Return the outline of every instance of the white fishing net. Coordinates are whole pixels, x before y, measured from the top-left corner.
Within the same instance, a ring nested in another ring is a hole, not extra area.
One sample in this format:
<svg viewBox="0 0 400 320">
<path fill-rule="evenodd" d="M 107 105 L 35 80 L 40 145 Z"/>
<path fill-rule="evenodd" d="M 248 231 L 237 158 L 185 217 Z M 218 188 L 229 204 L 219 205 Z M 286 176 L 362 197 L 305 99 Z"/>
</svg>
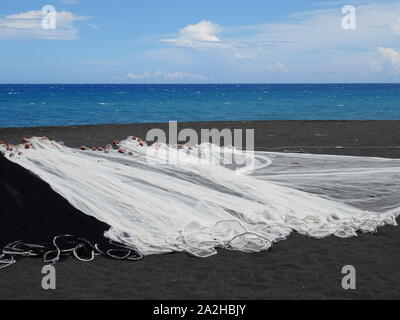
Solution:
<svg viewBox="0 0 400 320">
<path fill-rule="evenodd" d="M 180 148 L 159 144 L 149 147 L 144 143 L 131 137 L 119 143 L 120 151 L 109 148 L 99 151 L 73 149 L 43 138 L 31 138 L 27 144 L 14 147 L 0 146 L 0 150 L 10 160 L 35 173 L 79 210 L 112 226 L 105 236 L 115 241 L 133 246 L 144 255 L 183 251 L 202 257 L 213 255 L 218 247 L 247 252 L 267 251 L 275 242 L 286 239 L 293 230 L 310 237 L 321 238 L 333 235 L 344 238 L 356 236 L 358 232 L 375 232 L 378 227 L 388 224 L 395 225 L 400 212 L 400 160 L 321 155 L 285 154 L 261 152 L 246 152 L 204 144 L 191 148 Z M 232 163 L 229 158 L 233 155 L 236 160 Z"/>
</svg>

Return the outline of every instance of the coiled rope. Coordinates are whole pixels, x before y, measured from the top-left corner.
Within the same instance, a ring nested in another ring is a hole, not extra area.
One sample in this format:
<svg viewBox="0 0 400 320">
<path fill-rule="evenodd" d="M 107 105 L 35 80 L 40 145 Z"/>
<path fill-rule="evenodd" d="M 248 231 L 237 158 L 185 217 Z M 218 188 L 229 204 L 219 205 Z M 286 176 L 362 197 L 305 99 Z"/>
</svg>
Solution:
<svg viewBox="0 0 400 320">
<path fill-rule="evenodd" d="M 70 235 L 61 235 L 53 238 L 52 242 L 48 244 L 31 244 L 20 241 L 13 242 L 5 246 L 0 253 L 0 269 L 5 268 L 17 262 L 17 258 L 30 257 L 42 257 L 45 264 L 55 264 L 68 257 L 73 256 L 78 260 L 84 262 L 89 262 L 94 260 L 96 256 L 102 255 L 113 259 L 135 261 L 142 259 L 143 257 L 135 248 L 109 240 L 102 243 L 93 244 L 88 240 Z"/>
</svg>

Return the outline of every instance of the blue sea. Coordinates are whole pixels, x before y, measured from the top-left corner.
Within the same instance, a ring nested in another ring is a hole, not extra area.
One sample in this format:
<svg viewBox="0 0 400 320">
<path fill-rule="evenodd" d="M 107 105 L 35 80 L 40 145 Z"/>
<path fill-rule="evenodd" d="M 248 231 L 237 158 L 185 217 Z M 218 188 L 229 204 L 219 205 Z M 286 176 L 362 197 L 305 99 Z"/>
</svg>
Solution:
<svg viewBox="0 0 400 320">
<path fill-rule="evenodd" d="M 0 86 L 0 127 L 64 126 L 69 125 L 129 123 L 181 121 L 283 120 L 381 120 L 400 119 L 400 84 L 249 84 L 167 85 L 4 85 Z"/>
</svg>

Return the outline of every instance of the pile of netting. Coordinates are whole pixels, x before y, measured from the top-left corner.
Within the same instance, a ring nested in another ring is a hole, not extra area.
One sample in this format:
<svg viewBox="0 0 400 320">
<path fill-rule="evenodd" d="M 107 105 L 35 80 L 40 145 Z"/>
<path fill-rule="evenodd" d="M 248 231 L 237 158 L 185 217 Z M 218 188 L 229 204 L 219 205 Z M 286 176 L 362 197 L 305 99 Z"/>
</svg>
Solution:
<svg viewBox="0 0 400 320">
<path fill-rule="evenodd" d="M 116 150 L 112 146 L 74 149 L 44 138 L 27 139 L 19 146 L 0 145 L 0 150 L 11 161 L 36 174 L 76 209 L 111 226 L 104 234 L 106 238 L 133 248 L 142 255 L 176 252 L 186 252 L 199 257 L 206 257 L 217 253 L 217 248 L 253 252 L 267 251 L 274 243 L 285 239 L 294 231 L 307 236 L 319 239 L 333 235 L 344 238 L 357 236 L 358 232 L 377 232 L 378 228 L 387 224 L 396 225 L 396 219 L 400 213 L 400 160 L 321 155 L 288 154 L 242 151 L 229 147 L 222 148 L 205 143 L 197 146 L 174 146 L 157 143 L 150 146 L 138 138 L 130 137 L 126 140 L 115 142 Z"/>
<path fill-rule="evenodd" d="M 19 259 L 25 257 L 33 257 L 42 258 L 45 263 L 56 263 L 71 255 L 81 261 L 91 261 L 99 254 L 115 259 L 137 260 L 142 256 L 131 246 L 116 243 L 104 237 L 104 233 L 109 230 L 110 226 L 77 210 L 40 178 L 20 166 L 8 161 L 0 153 L 0 270 L 14 263 Z M 78 238 L 66 234 L 79 234 Z"/>
</svg>

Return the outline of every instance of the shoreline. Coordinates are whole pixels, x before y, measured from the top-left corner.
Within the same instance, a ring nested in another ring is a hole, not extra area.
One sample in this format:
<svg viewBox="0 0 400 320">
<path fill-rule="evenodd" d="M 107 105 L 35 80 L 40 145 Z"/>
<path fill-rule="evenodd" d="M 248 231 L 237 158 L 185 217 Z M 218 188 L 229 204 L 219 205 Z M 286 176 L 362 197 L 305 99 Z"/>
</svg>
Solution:
<svg viewBox="0 0 400 320">
<path fill-rule="evenodd" d="M 140 262 L 121 262 L 100 257 L 88 264 L 69 259 L 57 265 L 57 291 L 43 291 L 41 287 L 43 262 L 39 259 L 24 259 L 10 267 L 0 271 L 0 299 L 187 299 L 191 300 L 220 299 L 260 300 L 269 299 L 398 299 L 400 282 L 400 251 L 398 247 L 400 240 L 400 227 L 387 226 L 379 229 L 378 235 L 360 234 L 357 238 L 343 239 L 332 237 L 321 240 L 312 239 L 294 233 L 287 240 L 277 243 L 272 251 L 252 254 L 220 250 L 218 255 L 204 259 L 194 258 L 182 253 L 146 257 Z M 268 121 L 260 122 L 181 123 L 179 129 L 190 127 L 196 130 L 203 128 L 252 128 L 256 129 L 255 142 L 257 150 L 275 151 L 279 147 L 284 152 L 328 153 L 342 155 L 400 158 L 400 137 L 395 134 L 400 131 L 400 121 Z M 0 129 L 0 140 L 10 143 L 17 143 L 21 138 L 33 135 L 48 136 L 52 139 L 61 140 L 71 147 L 98 145 L 110 143 L 115 139 L 122 139 L 131 135 L 142 136 L 155 125 L 149 124 L 115 125 Z M 344 265 L 353 265 L 357 271 L 357 291 L 344 291 L 341 286 L 343 276 L 341 272 Z M 157 129 L 168 124 L 156 124 Z"/>
</svg>

